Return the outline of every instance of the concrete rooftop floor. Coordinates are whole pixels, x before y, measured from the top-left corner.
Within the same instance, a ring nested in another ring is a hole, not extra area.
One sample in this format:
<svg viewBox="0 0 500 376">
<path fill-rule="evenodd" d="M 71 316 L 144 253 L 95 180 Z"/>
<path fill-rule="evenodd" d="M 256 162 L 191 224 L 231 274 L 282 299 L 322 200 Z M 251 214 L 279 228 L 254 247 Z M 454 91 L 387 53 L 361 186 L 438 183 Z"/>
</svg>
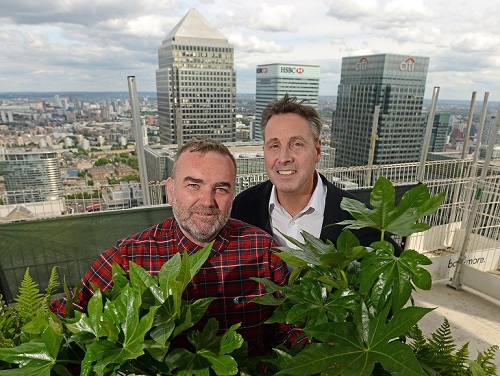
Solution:
<svg viewBox="0 0 500 376">
<path fill-rule="evenodd" d="M 477 351 L 483 351 L 493 345 L 500 345 L 500 301 L 494 299 L 464 286 L 457 290 L 448 286 L 448 280 L 434 281 L 431 289 L 427 291 L 419 290 L 413 294 L 417 306 L 437 308 L 419 321 L 419 328 L 427 335 L 436 331 L 443 322 L 446 316 L 451 328 L 451 333 L 458 348 L 469 341 L 469 358 L 474 360 L 477 356 Z M 500 375 L 500 348 L 495 355 L 495 363 Z"/>
</svg>

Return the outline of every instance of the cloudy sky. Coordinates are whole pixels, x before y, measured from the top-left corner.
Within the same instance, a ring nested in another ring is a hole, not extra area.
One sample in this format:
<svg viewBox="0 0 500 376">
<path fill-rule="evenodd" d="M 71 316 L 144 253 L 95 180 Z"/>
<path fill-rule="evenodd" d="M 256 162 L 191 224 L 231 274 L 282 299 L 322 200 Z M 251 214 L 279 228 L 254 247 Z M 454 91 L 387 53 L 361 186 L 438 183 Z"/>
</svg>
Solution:
<svg viewBox="0 0 500 376">
<path fill-rule="evenodd" d="M 128 91 L 127 76 L 136 76 L 138 91 L 156 91 L 155 72 L 158 66 L 157 49 L 165 37 L 193 6 L 211 23 L 225 35 L 234 46 L 238 93 L 255 93 L 255 68 L 257 64 L 278 63 L 311 64 L 321 66 L 320 95 L 336 95 L 342 57 L 386 53 L 430 57 L 430 63 L 425 97 L 431 99 L 433 87 L 440 87 L 440 99 L 470 100 L 473 90 L 481 99 L 485 91 L 490 92 L 490 101 L 500 101 L 500 4 L 489 0 L 261 0 L 0 0 L 0 92 L 29 91 Z"/>
</svg>

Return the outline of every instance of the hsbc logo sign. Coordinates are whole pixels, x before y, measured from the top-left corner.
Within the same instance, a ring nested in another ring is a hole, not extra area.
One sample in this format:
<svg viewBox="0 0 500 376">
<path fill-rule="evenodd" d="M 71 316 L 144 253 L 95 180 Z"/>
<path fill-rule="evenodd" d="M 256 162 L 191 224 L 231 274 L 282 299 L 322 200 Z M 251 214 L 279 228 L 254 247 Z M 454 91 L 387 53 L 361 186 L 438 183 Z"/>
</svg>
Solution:
<svg viewBox="0 0 500 376">
<path fill-rule="evenodd" d="M 281 73 L 295 73 L 300 74 L 304 73 L 304 68 L 298 67 L 281 67 L 280 70 Z"/>
<path fill-rule="evenodd" d="M 264 68 L 257 68 L 256 73 L 264 73 L 264 74 L 268 72 L 268 70 L 265 66 Z"/>
</svg>

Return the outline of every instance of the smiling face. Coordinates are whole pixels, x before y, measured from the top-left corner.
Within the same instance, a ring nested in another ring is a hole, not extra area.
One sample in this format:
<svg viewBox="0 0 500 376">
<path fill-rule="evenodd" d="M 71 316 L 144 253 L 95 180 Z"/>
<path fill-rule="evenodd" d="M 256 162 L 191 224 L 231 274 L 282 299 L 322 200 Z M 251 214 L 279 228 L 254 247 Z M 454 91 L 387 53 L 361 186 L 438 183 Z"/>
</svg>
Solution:
<svg viewBox="0 0 500 376">
<path fill-rule="evenodd" d="M 309 123 L 305 118 L 294 113 L 273 115 L 269 120 L 264 131 L 264 156 L 267 173 L 271 181 L 275 185 L 279 200 L 285 197 L 311 196 L 315 186 L 314 181 L 316 164 L 319 162 L 321 154 L 321 139 L 315 140 Z"/>
<path fill-rule="evenodd" d="M 235 190 L 235 179 L 236 173 L 234 165 L 229 157 L 215 152 L 200 153 L 187 151 L 180 155 L 176 163 L 175 176 L 168 178 L 166 183 L 168 197 L 174 214 L 184 234 L 192 241 L 200 246 L 204 246 L 214 239 L 227 222 L 229 217 Z"/>
</svg>

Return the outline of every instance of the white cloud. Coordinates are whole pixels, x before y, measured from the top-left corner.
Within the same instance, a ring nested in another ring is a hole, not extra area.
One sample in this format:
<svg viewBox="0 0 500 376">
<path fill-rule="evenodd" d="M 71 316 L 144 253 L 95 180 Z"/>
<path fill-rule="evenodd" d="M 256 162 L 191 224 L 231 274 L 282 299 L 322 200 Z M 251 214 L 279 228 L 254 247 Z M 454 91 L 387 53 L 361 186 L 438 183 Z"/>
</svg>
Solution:
<svg viewBox="0 0 500 376">
<path fill-rule="evenodd" d="M 252 29 L 258 29 L 268 31 L 284 31 L 293 32 L 297 31 L 296 19 L 294 19 L 295 13 L 295 7 L 293 4 L 269 6 L 265 3 L 260 6 L 257 12 L 253 14 L 248 21 L 248 27 Z"/>
<path fill-rule="evenodd" d="M 230 35 L 228 39 L 230 43 L 234 45 L 237 50 L 245 52 L 273 53 L 277 52 L 278 53 L 292 50 L 290 46 L 283 46 L 273 41 L 260 40 L 257 36 L 253 35 L 246 37 L 239 34 L 234 34 Z"/>
<path fill-rule="evenodd" d="M 342 0 L 326 0 L 325 2 L 328 6 L 328 15 L 342 20 L 352 21 L 368 17 L 375 16 L 377 13 L 377 0 L 352 0 L 348 1 Z"/>
<path fill-rule="evenodd" d="M 136 75 L 139 89 L 155 92 L 155 71 L 158 65 L 157 50 L 163 39 L 191 8 L 196 7 L 204 17 L 224 34 L 235 47 L 238 92 L 255 91 L 255 67 L 259 64 L 278 62 L 292 62 L 321 65 L 320 92 L 325 95 L 336 95 L 342 57 L 379 53 L 401 53 L 430 57 L 428 87 L 447 85 L 441 94 L 468 97 L 471 87 L 480 92 L 485 88 L 500 93 L 500 77 L 496 73 L 500 64 L 500 24 L 497 19 L 498 5 L 486 0 L 454 0 L 326 0 L 314 2 L 299 0 L 256 0 L 249 2 L 234 0 L 102 0 L 0 0 L 0 91 L 61 90 L 127 90 L 126 75 Z M 461 95 L 460 86 L 463 82 L 464 87 Z"/>
</svg>

